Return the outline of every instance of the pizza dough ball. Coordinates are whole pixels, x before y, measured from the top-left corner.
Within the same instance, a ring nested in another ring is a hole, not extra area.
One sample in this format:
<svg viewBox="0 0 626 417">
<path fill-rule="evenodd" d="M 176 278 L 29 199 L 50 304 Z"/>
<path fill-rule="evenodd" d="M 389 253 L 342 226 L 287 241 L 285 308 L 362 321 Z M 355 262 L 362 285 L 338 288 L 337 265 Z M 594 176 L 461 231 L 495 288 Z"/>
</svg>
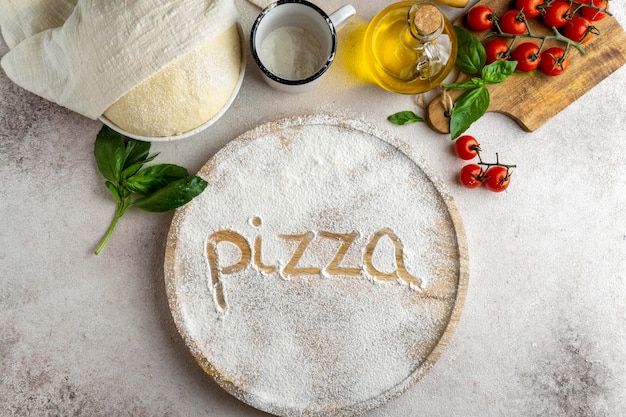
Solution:
<svg viewBox="0 0 626 417">
<path fill-rule="evenodd" d="M 242 68 L 242 58 L 241 43 L 238 28 L 234 25 L 223 33 L 159 72 L 127 93 L 105 111 L 104 116 L 117 126 L 133 134 L 151 137 L 161 137 L 172 136 L 190 131 L 202 125 L 218 114 L 228 103 L 238 84 Z"/>
</svg>

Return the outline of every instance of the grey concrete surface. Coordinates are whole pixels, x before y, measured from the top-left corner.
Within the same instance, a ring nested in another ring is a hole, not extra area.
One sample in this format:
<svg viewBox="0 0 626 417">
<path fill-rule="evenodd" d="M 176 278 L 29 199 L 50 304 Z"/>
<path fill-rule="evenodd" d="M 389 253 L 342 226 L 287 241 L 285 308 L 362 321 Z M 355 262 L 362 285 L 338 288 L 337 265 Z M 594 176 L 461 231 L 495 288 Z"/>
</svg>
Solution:
<svg viewBox="0 0 626 417">
<path fill-rule="evenodd" d="M 396 111 L 416 108 L 411 97 L 391 94 L 352 79 L 340 56 L 322 86 L 316 91 L 293 96 L 277 93 L 265 85 L 250 60 L 242 89 L 230 110 L 213 127 L 185 141 L 153 144 L 153 151 L 162 152 L 158 160 L 181 164 L 195 172 L 223 145 L 248 129 L 277 118 L 321 111 L 364 119 L 412 142 L 454 197 L 464 221 L 470 250 L 470 285 L 463 316 L 453 341 L 430 373 L 405 394 L 366 415 L 370 417 L 533 416 L 583 417 L 626 416 L 626 117 L 626 67 L 619 70 L 536 131 L 528 134 L 504 116 L 488 113 L 468 131 L 480 140 L 486 154 L 499 152 L 501 158 L 518 165 L 508 192 L 496 195 L 483 190 L 467 190 L 457 185 L 454 177 L 463 164 L 451 152 L 449 139 L 422 124 L 400 127 L 391 126 L 385 118 Z M 223 391 L 193 361 L 174 326 L 165 296 L 163 267 L 165 243 L 172 213 L 152 214 L 130 209 L 103 252 L 95 257 L 92 252 L 110 222 L 115 206 L 93 162 L 93 143 L 101 124 L 70 112 L 17 87 L 0 72 L 0 416 L 179 416 L 250 417 L 267 415 L 242 404 Z M 387 2 L 353 1 L 359 15 L 343 30 L 368 20 Z M 248 31 L 259 10 L 240 0 L 243 30 Z M 626 5 L 613 1 L 613 12 L 623 26 L 626 21 Z M 328 0 L 324 7 L 332 11 L 344 2 Z M 0 41 L 0 56 L 9 49 Z M 339 48 L 351 46 L 341 38 Z M 448 10 L 452 17 L 462 11 Z"/>
</svg>

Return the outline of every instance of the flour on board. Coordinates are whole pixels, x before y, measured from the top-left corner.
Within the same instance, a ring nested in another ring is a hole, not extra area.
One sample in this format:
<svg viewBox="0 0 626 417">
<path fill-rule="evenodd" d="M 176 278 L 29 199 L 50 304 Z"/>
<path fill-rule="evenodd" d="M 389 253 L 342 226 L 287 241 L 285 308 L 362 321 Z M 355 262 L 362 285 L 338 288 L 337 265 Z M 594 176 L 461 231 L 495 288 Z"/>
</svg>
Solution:
<svg viewBox="0 0 626 417">
<path fill-rule="evenodd" d="M 459 248 L 465 244 L 449 199 L 416 162 L 409 149 L 361 123 L 320 115 L 265 124 L 225 146 L 199 173 L 210 183 L 207 190 L 174 216 L 165 264 L 169 298 L 174 318 L 193 355 L 224 389 L 256 408 L 282 416 L 354 415 L 383 403 L 402 392 L 429 370 L 453 314 L 458 314 L 466 272 L 466 261 Z M 295 263 L 293 254 L 307 236 L 308 244 Z M 352 238 L 338 262 L 333 263 L 343 244 Z"/>
</svg>

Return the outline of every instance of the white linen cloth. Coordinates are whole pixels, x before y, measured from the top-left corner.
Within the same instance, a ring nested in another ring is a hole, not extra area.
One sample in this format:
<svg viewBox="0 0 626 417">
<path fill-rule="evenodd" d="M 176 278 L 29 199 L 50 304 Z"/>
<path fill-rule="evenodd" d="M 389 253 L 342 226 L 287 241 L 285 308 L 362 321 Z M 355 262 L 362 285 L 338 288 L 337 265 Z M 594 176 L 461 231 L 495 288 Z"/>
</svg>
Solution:
<svg viewBox="0 0 626 417">
<path fill-rule="evenodd" d="M 9 48 L 13 48 L 20 42 L 26 38 L 50 28 L 55 28 L 61 26 L 69 16 L 76 5 L 77 0 L 0 0 L 0 27 L 3 37 Z"/>
<path fill-rule="evenodd" d="M 247 0 L 251 3 L 262 9 L 263 9 L 276 0 Z"/>
<path fill-rule="evenodd" d="M 239 15 L 233 0 L 178 0 L 174 1 L 152 0 L 0 0 L 0 28 L 10 50 L 1 60 L 1 66 L 12 81 L 31 92 L 93 119 L 97 118 L 112 104 L 129 91 L 175 61 L 217 36 L 236 23 Z"/>
</svg>

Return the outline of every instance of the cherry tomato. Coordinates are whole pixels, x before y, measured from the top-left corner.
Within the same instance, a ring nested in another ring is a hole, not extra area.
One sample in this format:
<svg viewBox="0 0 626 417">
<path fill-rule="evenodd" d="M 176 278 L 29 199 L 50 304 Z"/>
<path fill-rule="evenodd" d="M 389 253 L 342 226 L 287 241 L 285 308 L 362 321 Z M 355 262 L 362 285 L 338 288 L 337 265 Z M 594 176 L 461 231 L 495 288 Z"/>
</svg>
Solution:
<svg viewBox="0 0 626 417">
<path fill-rule="evenodd" d="M 455 142 L 455 152 L 460 159 L 469 160 L 475 158 L 480 150 L 480 147 L 478 142 L 473 136 L 469 135 L 463 135 L 458 138 Z"/>
<path fill-rule="evenodd" d="M 603 19 L 607 14 L 599 10 L 595 9 L 591 7 L 583 7 L 581 10 L 583 17 L 591 21 L 597 21 Z M 600 9 L 607 11 L 609 10 L 609 4 L 610 4 L 608 0 L 583 0 L 584 3 L 592 5 Z"/>
<path fill-rule="evenodd" d="M 484 173 L 482 169 L 479 165 L 475 164 L 469 164 L 464 166 L 461 170 L 459 174 L 459 182 L 464 186 L 468 188 L 474 188 L 478 187 L 483 184 L 484 178 Z"/>
<path fill-rule="evenodd" d="M 511 54 L 511 60 L 517 61 L 516 71 L 529 72 L 535 70 L 539 65 L 541 60 L 541 56 L 539 52 L 539 46 L 531 42 L 525 42 L 516 47 Z"/>
<path fill-rule="evenodd" d="M 544 23 L 549 27 L 553 27 L 560 28 L 564 26 L 572 17 L 573 13 L 571 3 L 565 1 L 557 0 L 550 4 L 544 9 L 545 11 L 543 18 Z"/>
<path fill-rule="evenodd" d="M 555 76 L 560 74 L 567 69 L 569 58 L 568 56 L 564 56 L 565 50 L 559 47 L 552 47 L 543 51 L 541 55 L 541 61 L 539 65 L 540 70 L 545 74 L 551 76 Z"/>
<path fill-rule="evenodd" d="M 468 12 L 466 17 L 469 28 L 475 31 L 483 31 L 488 30 L 492 28 L 494 23 L 493 20 L 493 10 L 489 7 L 485 5 L 474 5 Z"/>
<path fill-rule="evenodd" d="M 494 192 L 502 192 L 509 186 L 511 174 L 507 168 L 499 165 L 497 165 L 489 168 L 486 173 L 484 182 L 487 189 Z"/>
<path fill-rule="evenodd" d="M 574 41 L 583 44 L 587 42 L 591 39 L 593 33 L 597 33 L 596 28 L 590 24 L 588 20 L 582 17 L 573 17 L 563 28 L 563 34 L 568 38 Z"/>
<path fill-rule="evenodd" d="M 526 20 L 523 13 L 518 10 L 512 9 L 514 10 L 509 10 L 502 15 L 499 20 L 500 29 L 505 33 L 517 35 L 525 34 L 527 30 Z"/>
<path fill-rule="evenodd" d="M 538 9 L 537 6 L 544 4 L 544 0 L 517 0 L 515 8 L 523 12 L 523 13 L 527 19 L 538 17 L 541 13 L 541 9 Z"/>
<path fill-rule="evenodd" d="M 502 39 L 498 38 L 494 38 L 488 42 L 484 45 L 486 54 L 486 63 L 489 64 L 497 60 L 507 60 L 509 57 L 509 44 Z"/>
</svg>

